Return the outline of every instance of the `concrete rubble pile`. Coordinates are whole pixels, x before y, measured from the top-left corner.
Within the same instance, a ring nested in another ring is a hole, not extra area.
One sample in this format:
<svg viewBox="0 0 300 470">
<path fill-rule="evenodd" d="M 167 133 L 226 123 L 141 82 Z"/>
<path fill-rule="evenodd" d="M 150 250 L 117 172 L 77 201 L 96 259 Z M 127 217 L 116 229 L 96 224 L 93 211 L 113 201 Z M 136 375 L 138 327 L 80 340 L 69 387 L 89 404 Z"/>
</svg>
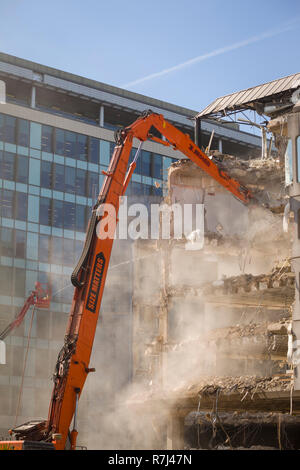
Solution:
<svg viewBox="0 0 300 470">
<path fill-rule="evenodd" d="M 256 393 L 267 391 L 279 391 L 290 390 L 291 380 L 284 380 L 280 377 L 262 377 L 264 378 L 253 376 L 241 376 L 239 377 L 226 377 L 220 378 L 206 377 L 202 377 L 200 383 L 189 386 L 187 390 L 188 394 L 197 390 L 198 395 L 204 396 L 207 395 L 215 395 L 217 392 L 225 394 L 231 394 L 236 393 L 240 395 L 242 400 L 248 393 L 250 396 L 252 400 Z"/>
<path fill-rule="evenodd" d="M 269 208 L 275 213 L 282 213 L 285 204 L 284 175 L 283 167 L 281 163 L 278 159 L 271 158 L 267 160 L 257 159 L 252 159 L 246 160 L 235 157 L 231 155 L 223 154 L 217 151 L 212 151 L 209 156 L 218 166 L 222 170 L 223 170 L 240 183 L 250 189 L 259 203 Z M 194 174 L 193 178 L 197 178 L 197 174 L 204 173 L 188 159 L 184 159 L 177 162 L 173 163 L 170 173 L 175 172 L 173 177 L 176 177 L 176 169 L 179 169 L 178 175 L 181 179 L 183 184 L 193 170 Z M 170 174 L 170 181 L 172 186 L 173 183 Z M 213 180 L 209 186 L 214 186 Z"/>
</svg>

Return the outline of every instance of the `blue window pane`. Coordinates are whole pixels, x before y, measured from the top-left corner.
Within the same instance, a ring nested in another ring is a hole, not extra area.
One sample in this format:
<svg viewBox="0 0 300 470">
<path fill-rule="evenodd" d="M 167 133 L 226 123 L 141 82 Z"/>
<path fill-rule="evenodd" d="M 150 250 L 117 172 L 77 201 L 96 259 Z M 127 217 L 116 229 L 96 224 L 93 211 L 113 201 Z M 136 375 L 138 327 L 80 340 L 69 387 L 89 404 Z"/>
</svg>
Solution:
<svg viewBox="0 0 300 470">
<path fill-rule="evenodd" d="M 37 233 L 27 232 L 27 238 L 26 257 L 29 259 L 34 260 L 38 260 L 38 235 Z"/>
<path fill-rule="evenodd" d="M 0 141 L 4 141 L 4 136 L 5 122 L 5 118 L 3 114 L 0 114 Z"/>
<path fill-rule="evenodd" d="M 51 199 L 42 197 L 40 199 L 40 212 L 39 216 L 40 224 L 45 225 L 51 225 L 52 223 L 52 208 Z"/>
<path fill-rule="evenodd" d="M 110 142 L 102 140 L 100 140 L 100 159 L 101 165 L 105 165 L 108 166 L 110 159 Z"/>
<path fill-rule="evenodd" d="M 45 161 L 41 161 L 41 186 L 48 189 L 51 189 L 52 185 L 52 163 L 50 162 Z"/>
<path fill-rule="evenodd" d="M 65 170 L 65 191 L 72 194 L 75 194 L 76 182 L 76 169 L 72 167 L 67 167 L 66 165 Z"/>
<path fill-rule="evenodd" d="M 15 230 L 15 256 L 18 258 L 25 258 L 26 248 L 26 232 L 21 230 Z"/>
<path fill-rule="evenodd" d="M 86 227 L 86 210 L 85 206 L 80 205 L 76 205 L 76 225 L 75 227 L 76 231 L 85 231 Z"/>
<path fill-rule="evenodd" d="M 16 207 L 15 214 L 16 219 L 21 220 L 27 220 L 27 209 L 28 201 L 27 194 L 21 193 L 16 193 Z"/>
<path fill-rule="evenodd" d="M 77 153 L 77 158 L 81 160 L 86 161 L 88 160 L 88 137 L 84 135 L 80 134 L 77 134 L 77 150 L 76 155 Z"/>
<path fill-rule="evenodd" d="M 32 222 L 36 224 L 39 223 L 39 198 L 40 197 L 29 194 L 28 197 L 28 207 L 27 216 L 28 222 Z M 38 227 L 31 224 L 30 225 L 33 229 L 34 232 L 38 231 Z"/>
<path fill-rule="evenodd" d="M 5 139 L 4 137 L 5 142 L 13 144 L 16 144 L 16 122 L 17 122 L 16 118 L 15 118 L 11 116 L 6 116 L 5 119 Z"/>
<path fill-rule="evenodd" d="M 167 177 L 167 171 L 168 169 L 171 165 L 173 161 L 170 157 L 162 157 L 163 159 L 163 176 L 165 180 Z"/>
<path fill-rule="evenodd" d="M 77 158 L 77 148 L 76 135 L 74 132 L 66 131 L 65 132 L 65 139 L 64 154 L 66 157 Z"/>
<path fill-rule="evenodd" d="M 13 218 L 14 197 L 14 192 L 9 190 L 3 190 L 2 193 L 2 217 L 11 218 Z"/>
<path fill-rule="evenodd" d="M 81 169 L 78 169 L 77 167 L 76 174 L 76 194 L 82 196 L 86 196 L 86 171 Z"/>
<path fill-rule="evenodd" d="M 18 135 L 17 142 L 18 140 L 18 145 L 26 147 L 29 147 L 29 121 L 21 119 L 18 119 Z"/>
<path fill-rule="evenodd" d="M 2 178 L 9 180 L 14 180 L 14 176 L 15 158 L 15 154 L 9 152 L 5 152 L 3 153 L 2 162 L 2 168 L 1 175 L 2 173 Z"/>
<path fill-rule="evenodd" d="M 54 226 L 59 228 L 63 228 L 63 202 L 58 200 L 53 200 L 53 224 Z"/>
<path fill-rule="evenodd" d="M 65 133 L 64 131 L 60 129 L 56 129 L 55 132 L 55 153 L 59 155 L 64 155 L 65 141 Z"/>
<path fill-rule="evenodd" d="M 41 144 L 42 150 L 49 153 L 53 153 L 53 127 L 44 125 L 42 125 L 42 135 L 41 140 L 42 138 Z"/>
<path fill-rule="evenodd" d="M 63 264 L 67 266 L 73 266 L 74 264 L 74 240 L 64 239 L 63 240 Z"/>
<path fill-rule="evenodd" d="M 39 271 L 38 274 L 38 281 L 42 283 L 46 283 L 50 285 L 51 285 L 50 277 L 49 273 L 41 271 Z"/>
<path fill-rule="evenodd" d="M 52 239 L 51 258 L 51 262 L 54 264 L 62 264 L 63 260 L 63 238 L 59 237 L 53 237 Z"/>
<path fill-rule="evenodd" d="M 100 157 L 99 159 L 100 152 L 100 148 L 99 139 L 92 137 L 90 137 L 89 154 L 89 161 L 92 163 L 100 164 Z"/>
<path fill-rule="evenodd" d="M 18 155 L 20 156 L 17 156 L 16 178 L 16 181 L 22 183 L 27 183 L 28 181 L 28 166 L 29 168 L 28 161 L 28 157 L 22 156 Z"/>
<path fill-rule="evenodd" d="M 111 159 L 112 156 L 116 145 L 115 142 L 110 142 L 110 161 Z"/>
<path fill-rule="evenodd" d="M 53 301 L 57 302 L 61 302 L 62 294 L 63 291 L 61 291 L 62 287 L 62 276 L 55 274 L 51 274 L 50 277 L 50 281 L 52 289 L 53 295 Z"/>
<path fill-rule="evenodd" d="M 0 233 L 0 254 L 3 256 L 9 257 L 13 257 L 14 255 L 13 240 L 13 229 L 7 228 L 2 227 Z"/>
<path fill-rule="evenodd" d="M 78 260 L 82 252 L 83 248 L 83 243 L 84 243 L 83 241 L 75 240 L 75 263 Z"/>
<path fill-rule="evenodd" d="M 153 177 L 158 179 L 162 179 L 162 158 L 160 155 L 154 154 L 153 155 L 153 162 L 152 175 Z"/>
<path fill-rule="evenodd" d="M 75 226 L 75 204 L 68 202 L 64 202 L 64 229 L 74 230 Z"/>
<path fill-rule="evenodd" d="M 46 235 L 39 235 L 39 261 L 42 262 L 49 263 L 51 262 L 50 255 L 50 240 L 51 240 L 50 236 Z"/>
<path fill-rule="evenodd" d="M 25 287 L 26 271 L 23 269 L 18 268 L 14 268 L 15 273 L 14 278 L 14 291 L 13 295 L 17 297 L 24 297 L 25 293 Z"/>
<path fill-rule="evenodd" d="M 28 201 L 27 194 L 23 193 L 16 192 L 16 203 L 15 218 L 19 220 L 23 220 L 23 221 L 27 220 L 27 211 Z"/>
<path fill-rule="evenodd" d="M 151 189 L 152 189 L 150 185 L 143 185 L 143 194 L 147 196 L 147 195 L 151 195 Z"/>
<path fill-rule="evenodd" d="M 125 196 L 131 196 L 132 194 L 132 180 L 130 181 L 125 194 L 127 195 Z"/>
<path fill-rule="evenodd" d="M 54 189 L 60 191 L 64 191 L 64 184 L 65 178 L 64 171 L 65 167 L 62 165 L 58 164 L 54 164 L 53 166 L 54 174 L 53 183 L 54 181 L 53 188 Z"/>
<path fill-rule="evenodd" d="M 30 147 L 36 149 L 41 149 L 41 125 L 33 122 L 31 122 L 30 125 Z"/>
<path fill-rule="evenodd" d="M 142 149 L 142 156 L 141 154 L 142 160 L 142 175 L 147 176 L 151 176 L 151 153 L 147 151 L 143 151 Z"/>
<path fill-rule="evenodd" d="M 88 177 L 88 197 L 95 199 L 97 198 L 99 191 L 99 179 L 98 174 L 93 172 L 89 172 Z"/>
<path fill-rule="evenodd" d="M 142 195 L 143 193 L 143 188 L 141 183 L 133 182 L 132 181 L 131 188 L 132 188 L 131 191 L 132 191 L 131 194 L 134 195 Z"/>
<path fill-rule="evenodd" d="M 13 275 L 12 277 L 13 272 L 13 268 L 6 266 L 0 266 L 0 293 L 1 295 L 10 296 L 12 293 L 12 283 Z"/>
<path fill-rule="evenodd" d="M 41 161 L 34 158 L 30 158 L 29 161 L 29 184 L 31 185 L 40 186 L 41 166 Z M 38 194 L 38 192 L 34 193 L 37 194 Z"/>
<path fill-rule="evenodd" d="M 61 290 L 61 301 L 64 303 L 70 304 L 71 303 L 73 298 L 74 290 L 73 286 L 70 285 L 70 281 L 69 276 L 62 276 L 62 285 L 64 288 L 65 289 Z"/>
</svg>

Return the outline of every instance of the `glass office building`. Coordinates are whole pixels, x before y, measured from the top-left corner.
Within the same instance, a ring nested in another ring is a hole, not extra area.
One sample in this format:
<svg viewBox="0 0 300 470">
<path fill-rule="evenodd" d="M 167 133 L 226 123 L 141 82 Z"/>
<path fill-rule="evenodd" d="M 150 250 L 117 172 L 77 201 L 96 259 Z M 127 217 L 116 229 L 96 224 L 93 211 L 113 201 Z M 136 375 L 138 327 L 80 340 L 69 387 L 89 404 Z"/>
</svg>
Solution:
<svg viewBox="0 0 300 470">
<path fill-rule="evenodd" d="M 24 360 L 31 320 L 30 313 L 21 326 L 5 339 L 7 352 L 6 364 L 0 364 L 0 436 L 15 424 L 24 422 L 31 418 L 46 417 L 52 388 L 51 378 L 58 353 L 62 345 L 74 289 L 70 283 L 70 275 L 82 249 L 87 223 L 104 178 L 102 171 L 107 169 L 114 147 L 114 131 L 133 122 L 147 108 L 161 113 L 177 127 L 193 137 L 193 111 L 21 59 L 0 53 L 0 90 L 4 96 L 0 97 L 0 329 L 1 332 L 19 311 L 36 281 L 51 284 L 52 294 L 50 310 L 36 309 L 33 320 L 25 372 Z M 98 375 L 90 379 L 81 400 L 81 406 L 86 417 L 92 409 L 92 395 L 101 396 L 103 404 L 112 404 L 115 395 L 131 378 L 131 312 L 132 294 L 131 287 L 132 271 L 130 242 L 119 242 L 114 247 L 92 359 L 92 367 L 96 367 Z M 145 142 L 127 193 L 130 198 L 160 201 L 166 186 L 167 170 L 172 162 L 183 156 L 179 152 L 154 142 Z M 211 129 L 215 130 L 215 145 L 225 151 L 260 151 L 260 138 L 241 132 L 237 128 L 207 123 L 202 128 L 208 142 Z M 138 145 L 135 141 L 131 160 Z M 22 395 L 20 386 L 23 380 Z"/>
<path fill-rule="evenodd" d="M 107 170 L 114 146 L 113 142 L 14 117 L 10 115 L 0 114 L 0 131 L 1 243 L 1 271 L 0 295 L 6 295 L 10 292 L 12 297 L 23 297 L 34 285 L 35 280 L 47 283 L 50 274 L 52 288 L 54 292 L 61 286 L 69 282 L 70 273 L 81 251 L 87 223 L 104 178 L 102 171 Z M 128 196 L 152 195 L 162 196 L 163 178 L 172 161 L 170 157 L 142 150 L 135 173 L 127 191 Z M 55 299 L 69 305 L 71 299 L 67 290 L 56 295 Z M 20 269 L 17 276 L 13 276 L 14 268 Z M 19 280 L 14 287 L 13 278 Z"/>
</svg>

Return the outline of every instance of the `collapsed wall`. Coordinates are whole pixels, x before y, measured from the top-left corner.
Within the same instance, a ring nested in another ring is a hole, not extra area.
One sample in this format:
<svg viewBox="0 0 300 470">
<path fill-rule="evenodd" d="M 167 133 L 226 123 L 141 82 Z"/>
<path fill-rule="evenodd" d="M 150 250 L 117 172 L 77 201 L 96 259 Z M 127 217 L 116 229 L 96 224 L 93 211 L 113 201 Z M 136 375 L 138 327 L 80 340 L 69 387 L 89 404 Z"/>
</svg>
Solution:
<svg viewBox="0 0 300 470">
<path fill-rule="evenodd" d="M 290 362 L 292 336 L 291 327 L 291 310 L 295 293 L 295 278 L 290 266 L 291 246 L 291 233 L 283 231 L 283 215 L 286 202 L 283 166 L 278 160 L 240 160 L 232 156 L 212 152 L 211 158 L 217 161 L 218 166 L 251 190 L 257 202 L 256 207 L 246 207 L 189 160 L 181 160 L 173 164 L 169 170 L 167 204 L 204 204 L 204 244 L 202 249 L 187 248 L 197 239 L 188 236 L 182 239 L 137 240 L 135 246 L 133 317 L 133 364 L 135 382 L 144 385 L 142 403 L 153 411 L 151 404 L 160 402 L 159 415 L 168 408 L 171 421 L 166 425 L 171 437 L 168 441 L 172 449 L 181 445 L 194 446 L 195 440 L 190 433 L 198 433 L 200 411 L 226 410 L 229 429 L 234 412 L 255 411 L 286 413 L 295 413 L 298 395 L 292 396 L 293 373 Z M 198 422 L 188 429 L 189 442 L 183 444 L 184 434 L 182 430 L 187 414 L 198 411 Z M 262 413 L 259 419 L 260 425 L 272 426 Z M 227 440 L 217 440 L 213 446 L 219 446 Z M 205 447 L 205 435 L 198 447 Z M 294 434 L 294 420 L 290 427 Z M 207 432 L 211 432 L 211 425 L 207 425 Z M 243 420 L 236 416 L 236 423 Z M 242 445 L 237 439 L 235 446 Z M 139 401 L 137 395 L 133 402 Z"/>
</svg>

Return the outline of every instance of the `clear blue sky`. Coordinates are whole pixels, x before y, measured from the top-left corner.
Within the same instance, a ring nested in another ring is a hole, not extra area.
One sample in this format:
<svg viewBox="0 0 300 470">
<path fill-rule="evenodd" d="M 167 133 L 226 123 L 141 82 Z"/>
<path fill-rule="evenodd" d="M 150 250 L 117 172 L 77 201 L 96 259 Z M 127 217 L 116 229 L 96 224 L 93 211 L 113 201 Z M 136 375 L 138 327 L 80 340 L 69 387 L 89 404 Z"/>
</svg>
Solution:
<svg viewBox="0 0 300 470">
<path fill-rule="evenodd" d="M 110 84 L 196 110 L 200 110 L 217 97 L 300 71 L 300 0 L 252 0 L 248 2 L 241 0 L 126 0 L 0 0 L 0 51 Z"/>
</svg>

